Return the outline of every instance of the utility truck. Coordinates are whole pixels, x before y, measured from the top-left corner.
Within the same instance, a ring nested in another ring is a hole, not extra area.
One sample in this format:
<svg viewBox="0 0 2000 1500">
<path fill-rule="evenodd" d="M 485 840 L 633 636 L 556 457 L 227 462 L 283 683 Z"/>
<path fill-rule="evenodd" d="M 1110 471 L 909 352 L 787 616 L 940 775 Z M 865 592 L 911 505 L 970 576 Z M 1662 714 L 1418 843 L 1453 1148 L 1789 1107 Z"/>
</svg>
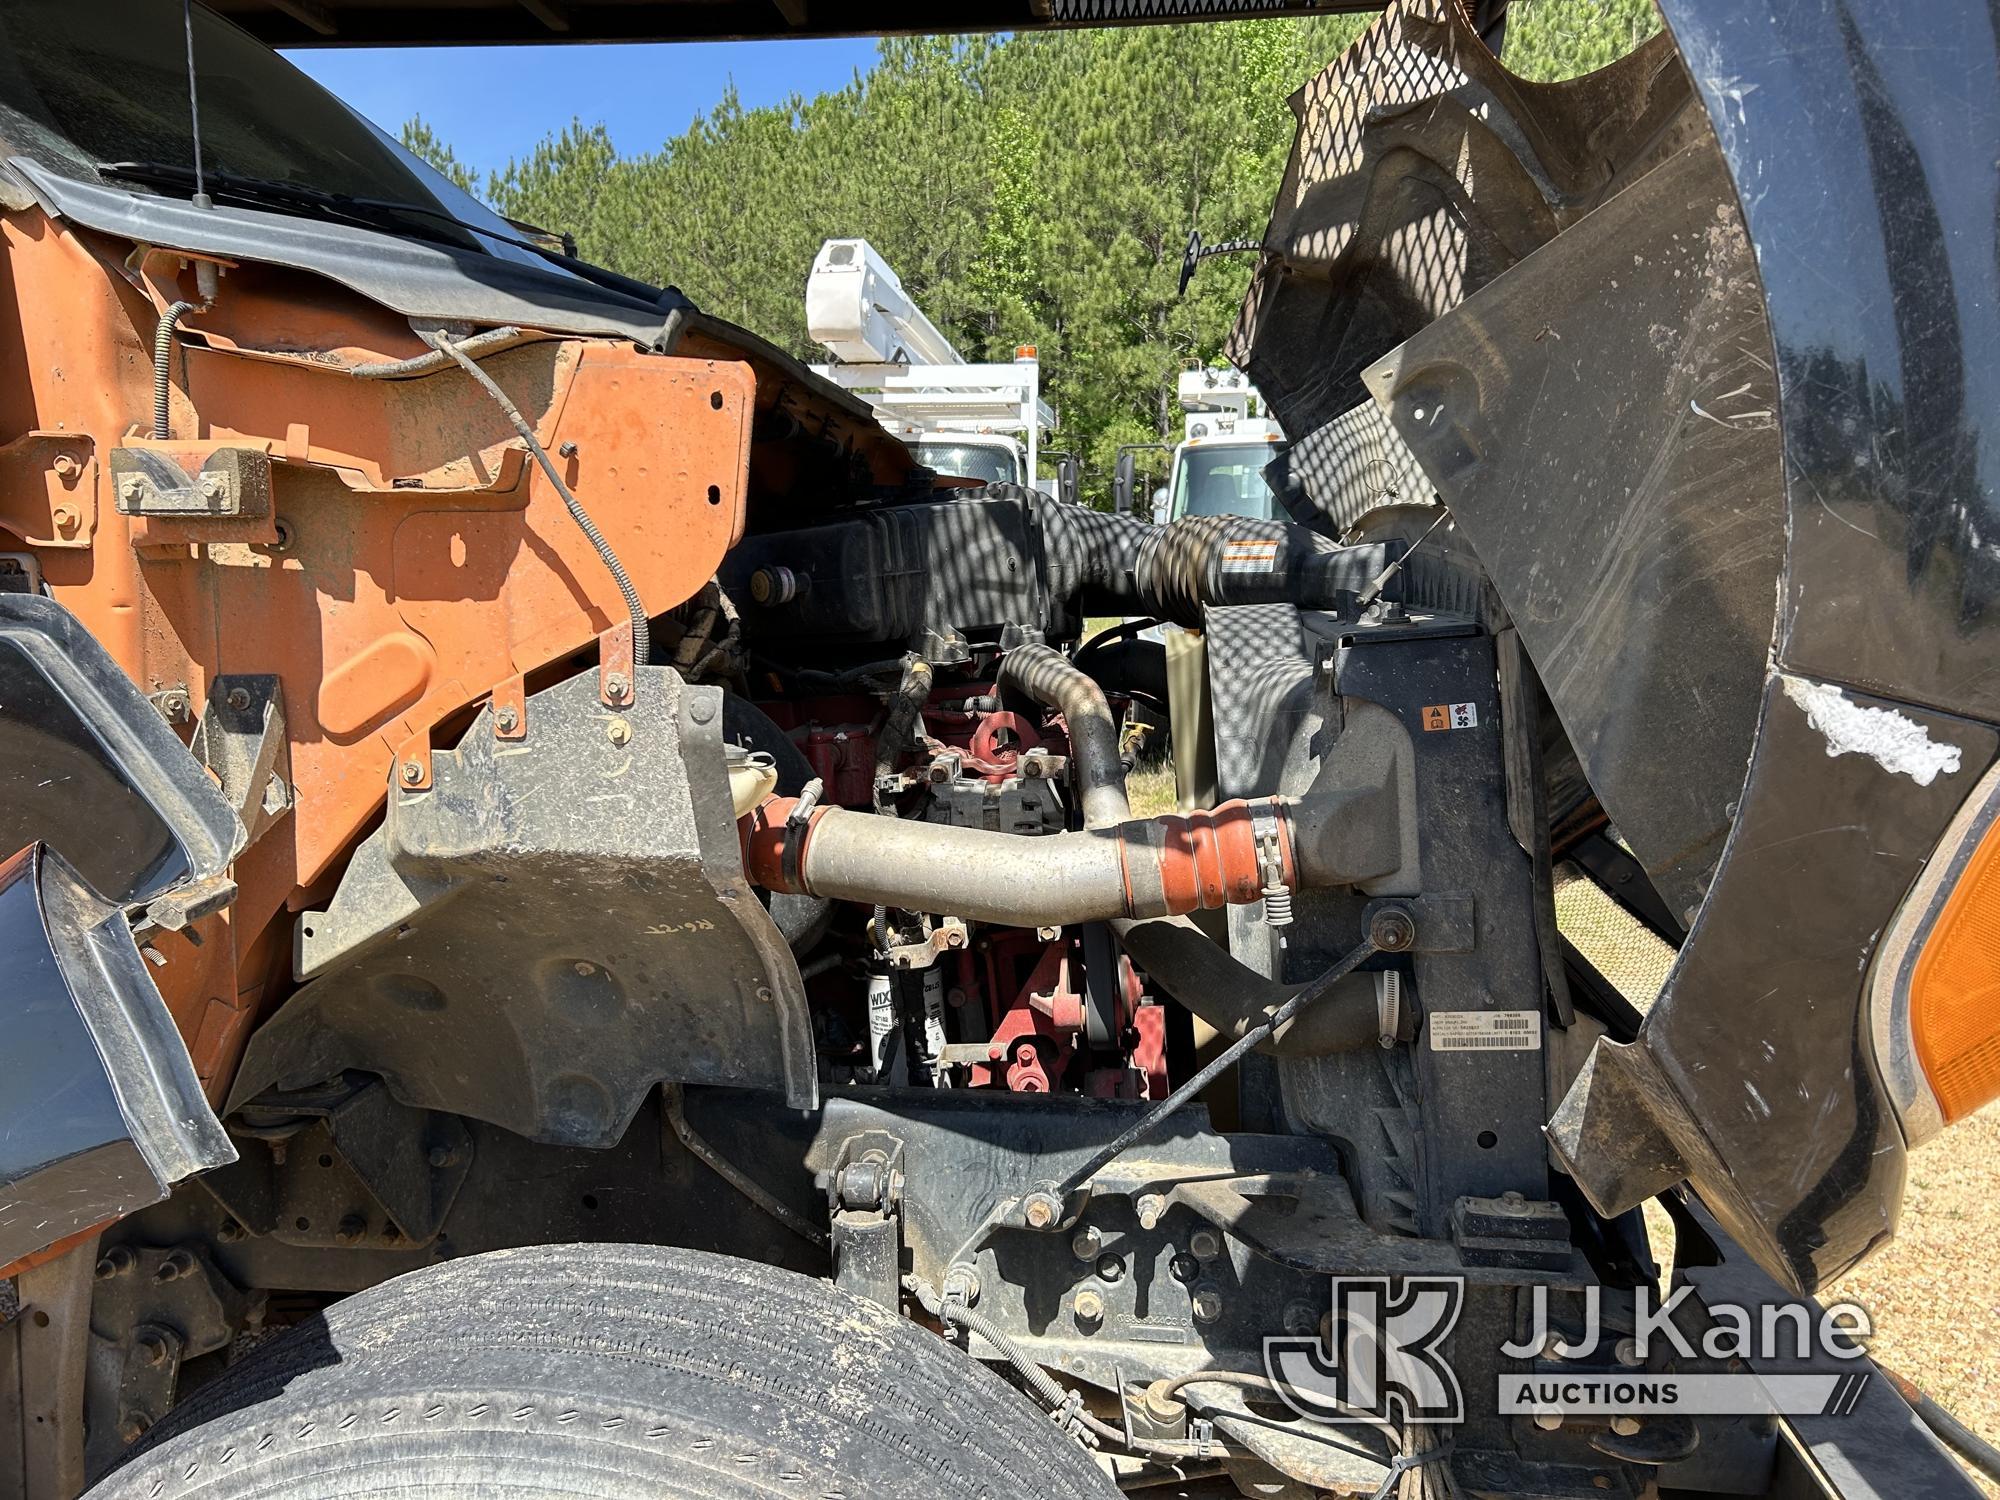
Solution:
<svg viewBox="0 0 2000 1500">
<path fill-rule="evenodd" d="M 1149 451 L 1167 453 L 1168 482 L 1149 497 L 1153 520 L 1162 523 L 1187 516 L 1224 515 L 1264 520 L 1285 514 L 1266 477 L 1265 468 L 1280 452 L 1286 436 L 1249 378 L 1239 370 L 1214 366 L 1181 371 L 1175 391 L 1184 414 L 1183 439 L 1169 450 L 1166 445 L 1134 444 L 1120 450 L 1115 488 L 1119 510 L 1139 508 L 1137 454 Z"/>
<path fill-rule="evenodd" d="M 1052 410 L 1041 398 L 1037 349 L 1023 344 L 1011 362 L 968 362 L 914 302 L 889 264 L 865 239 L 828 239 L 815 258 L 805 289 L 809 335 L 833 357 L 811 369 L 867 401 L 885 429 L 902 438 L 920 464 L 945 477 L 976 483 L 1028 486 L 1059 494 L 1065 475 L 1073 498 L 1074 465 L 1047 480 L 1038 477 L 1040 439 L 1055 425 Z"/>
</svg>

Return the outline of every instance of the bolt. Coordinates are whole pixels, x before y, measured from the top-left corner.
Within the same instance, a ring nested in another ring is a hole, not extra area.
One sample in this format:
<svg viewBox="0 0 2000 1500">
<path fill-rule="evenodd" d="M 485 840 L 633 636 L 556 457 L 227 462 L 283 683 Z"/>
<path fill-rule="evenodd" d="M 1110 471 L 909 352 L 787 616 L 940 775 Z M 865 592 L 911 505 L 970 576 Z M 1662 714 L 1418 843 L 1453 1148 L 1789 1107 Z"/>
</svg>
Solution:
<svg viewBox="0 0 2000 1500">
<path fill-rule="evenodd" d="M 135 1410 L 129 1410 L 121 1413 L 118 1422 L 118 1435 L 123 1442 L 128 1443 L 136 1442 L 149 1428 L 152 1422 L 146 1415 Z"/>
<path fill-rule="evenodd" d="M 1170 1274 L 1180 1283 L 1189 1284 L 1200 1276 L 1200 1262 L 1192 1255 L 1181 1253 L 1173 1256 L 1169 1263 Z"/>
<path fill-rule="evenodd" d="M 1194 1294 L 1192 1300 L 1193 1315 L 1198 1322 L 1211 1323 L 1217 1320 L 1222 1314 L 1223 1304 L 1220 1293 L 1212 1289 L 1202 1289 Z"/>
<path fill-rule="evenodd" d="M 1628 1366 L 1638 1366 L 1642 1361 L 1637 1340 L 1629 1337 L 1618 1339 L 1614 1349 L 1614 1356 L 1619 1363 Z"/>
<path fill-rule="evenodd" d="M 57 530 L 66 533 L 74 531 L 79 523 L 79 517 L 75 507 L 65 504 L 55 506 L 51 514 Z"/>
<path fill-rule="evenodd" d="M 158 1366 L 166 1362 L 170 1353 L 170 1348 L 165 1338 L 158 1332 L 149 1330 L 139 1335 L 135 1341 L 135 1353 L 146 1366 Z"/>
<path fill-rule="evenodd" d="M 633 736 L 632 726 L 629 721 L 621 717 L 614 717 L 607 725 L 607 738 L 614 747 L 623 747 L 629 744 Z"/>
<path fill-rule="evenodd" d="M 977 1304 L 981 1291 L 981 1284 L 976 1268 L 969 1263 L 958 1263 L 949 1268 L 943 1282 L 943 1293 L 945 1300 L 969 1307 Z"/>
<path fill-rule="evenodd" d="M 121 482 L 120 491 L 122 496 L 128 500 L 137 501 L 143 498 L 146 490 L 145 480 L 139 475 L 130 475 Z"/>
<path fill-rule="evenodd" d="M 498 730 L 503 733 L 512 733 L 519 725 L 519 713 L 513 705 L 502 705 L 495 712 L 495 723 Z"/>
<path fill-rule="evenodd" d="M 607 696 L 614 701 L 623 701 L 629 693 L 631 684 L 628 676 L 622 672 L 611 672 L 604 677 L 604 689 Z"/>
<path fill-rule="evenodd" d="M 52 466 L 55 473 L 62 479 L 71 479 L 81 472 L 81 463 L 73 454 L 64 453 L 56 455 Z"/>
<path fill-rule="evenodd" d="M 231 1218 L 224 1220 L 217 1230 L 216 1239 L 222 1243 L 236 1243 L 242 1241 L 248 1233 L 243 1225 Z"/>
<path fill-rule="evenodd" d="M 1618 1436 L 1630 1437 L 1639 1434 L 1645 1425 L 1640 1417 L 1628 1414 L 1619 1414 L 1611 1417 L 1609 1426 L 1612 1432 Z"/>
<path fill-rule="evenodd" d="M 357 1243 L 365 1234 L 368 1228 L 366 1219 L 357 1214 L 350 1214 L 343 1217 L 335 1231 L 335 1237 L 338 1242 L 345 1244 Z"/>
<path fill-rule="evenodd" d="M 1099 1257 L 1094 1268 L 1097 1276 L 1105 1282 L 1114 1284 L 1122 1280 L 1125 1273 L 1124 1262 L 1114 1254 L 1106 1253 Z"/>
<path fill-rule="evenodd" d="M 1559 1431 L 1562 1427 L 1564 1419 L 1561 1413 L 1552 1411 L 1539 1411 L 1533 1414 L 1533 1423 L 1538 1429 L 1549 1432 Z"/>
<path fill-rule="evenodd" d="M 222 494 L 226 486 L 225 478 L 220 473 L 204 473 L 198 477 L 198 491 L 204 498 L 213 499 Z"/>
<path fill-rule="evenodd" d="M 442 1169 L 455 1165 L 458 1160 L 458 1152 L 448 1144 L 437 1144 L 430 1148 L 426 1158 L 433 1169 Z"/>
<path fill-rule="evenodd" d="M 706 693 L 691 696 L 689 704 L 689 716 L 694 722 L 704 724 L 709 722 L 714 716 L 716 704 L 715 698 Z"/>
<path fill-rule="evenodd" d="M 1216 1259 L 1222 1252 L 1222 1243 L 1220 1235 L 1212 1228 L 1204 1226 L 1193 1231 L 1189 1238 L 1188 1249 L 1198 1260 L 1205 1261 Z"/>
<path fill-rule="evenodd" d="M 1310 1304 L 1300 1301 L 1287 1303 L 1283 1312 L 1283 1326 L 1287 1334 L 1297 1337 L 1311 1336 L 1317 1329 L 1318 1314 Z"/>
<path fill-rule="evenodd" d="M 99 1280 L 108 1280 L 127 1273 L 133 1268 L 136 1258 L 130 1247 L 114 1246 L 105 1252 L 98 1261 L 95 1270 L 95 1277 Z"/>
<path fill-rule="evenodd" d="M 569 459 L 577 458 L 579 452 L 579 448 L 577 443 L 573 441 L 563 441 L 557 449 L 559 456 Z"/>
<path fill-rule="evenodd" d="M 1137 1217 L 1142 1228 L 1150 1231 L 1156 1227 L 1165 1210 L 1165 1200 L 1158 1194 L 1145 1194 L 1137 1202 L 1136 1207 Z"/>
<path fill-rule="evenodd" d="M 1102 1323 L 1105 1311 L 1102 1296 L 1093 1289 L 1086 1288 L 1077 1293 L 1074 1303 L 1074 1317 L 1079 1326 L 1090 1329 Z"/>
<path fill-rule="evenodd" d="M 1415 942 L 1416 926 L 1408 911 L 1400 907 L 1385 907 L 1374 914 L 1369 924 L 1369 937 L 1376 948 L 1385 952 L 1400 952 L 1408 950 Z"/>
<path fill-rule="evenodd" d="M 1039 1230 L 1047 1229 L 1057 1223 L 1061 1215 L 1061 1205 L 1050 1192 L 1036 1192 L 1028 1195 L 1023 1205 L 1024 1219 L 1028 1227 Z"/>
<path fill-rule="evenodd" d="M 251 699 L 249 692 L 240 686 L 228 690 L 225 701 L 228 707 L 233 710 L 241 711 L 249 709 Z"/>
<path fill-rule="evenodd" d="M 193 1256 L 184 1250 L 174 1250 L 165 1257 L 155 1273 L 156 1280 L 160 1282 L 170 1282 L 193 1274 L 196 1268 Z"/>
<path fill-rule="evenodd" d="M 403 763 L 401 767 L 401 778 L 406 785 L 415 786 L 423 780 L 423 768 L 418 761 L 412 760 Z"/>
<path fill-rule="evenodd" d="M 1079 1228 L 1074 1235 L 1071 1242 L 1071 1248 L 1076 1259 L 1087 1262 L 1094 1260 L 1101 1250 L 1102 1242 L 1102 1234 L 1096 1225 L 1086 1225 Z"/>
</svg>

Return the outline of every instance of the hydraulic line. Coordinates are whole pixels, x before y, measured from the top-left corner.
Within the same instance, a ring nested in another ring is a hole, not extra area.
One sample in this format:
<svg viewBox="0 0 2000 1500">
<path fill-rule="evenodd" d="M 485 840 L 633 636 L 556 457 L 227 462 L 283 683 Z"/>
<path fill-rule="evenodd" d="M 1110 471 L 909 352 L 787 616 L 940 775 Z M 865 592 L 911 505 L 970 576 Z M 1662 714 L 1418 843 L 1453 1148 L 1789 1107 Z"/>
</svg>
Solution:
<svg viewBox="0 0 2000 1500">
<path fill-rule="evenodd" d="M 1983 1439 L 1955 1415 L 1906 1378 L 1884 1368 L 1883 1372 L 1925 1427 L 1948 1449 L 1988 1480 L 2000 1483 L 2000 1450 Z"/>
<path fill-rule="evenodd" d="M 153 345 L 153 438 L 162 442 L 170 438 L 170 390 L 171 364 L 177 328 L 181 317 L 199 310 L 200 304 L 180 300 L 166 308 L 156 328 Z"/>
<path fill-rule="evenodd" d="M 605 537 L 573 494 L 515 403 L 464 350 L 441 333 L 431 333 L 426 340 L 466 371 L 503 411 L 562 500 L 571 517 L 597 553 L 624 600 L 632 621 L 634 663 L 643 664 L 651 661 L 650 621 L 637 589 Z"/>
</svg>

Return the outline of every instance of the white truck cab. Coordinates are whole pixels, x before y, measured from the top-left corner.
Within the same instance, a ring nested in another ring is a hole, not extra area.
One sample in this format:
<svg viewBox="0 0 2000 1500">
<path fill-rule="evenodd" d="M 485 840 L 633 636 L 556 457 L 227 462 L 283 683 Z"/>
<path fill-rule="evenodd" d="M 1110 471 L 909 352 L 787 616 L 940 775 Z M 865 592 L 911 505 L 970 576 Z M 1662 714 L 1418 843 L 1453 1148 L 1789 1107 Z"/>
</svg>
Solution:
<svg viewBox="0 0 2000 1500">
<path fill-rule="evenodd" d="M 1163 506 L 1156 497 L 1156 520 L 1167 521 L 1198 515 L 1231 515 L 1267 519 L 1280 515 L 1278 504 L 1262 473 L 1286 439 L 1278 423 L 1267 415 L 1263 399 L 1242 372 L 1221 367 L 1182 371 L 1176 392 L 1186 415 L 1183 440 L 1173 448 Z"/>
</svg>

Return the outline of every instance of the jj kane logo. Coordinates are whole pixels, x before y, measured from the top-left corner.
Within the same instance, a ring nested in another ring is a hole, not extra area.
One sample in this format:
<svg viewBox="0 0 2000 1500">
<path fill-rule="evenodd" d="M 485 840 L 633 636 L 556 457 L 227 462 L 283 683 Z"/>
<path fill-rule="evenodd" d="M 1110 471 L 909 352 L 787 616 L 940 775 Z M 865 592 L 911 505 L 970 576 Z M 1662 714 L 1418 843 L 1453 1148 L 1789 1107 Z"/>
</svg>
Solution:
<svg viewBox="0 0 2000 1500">
<path fill-rule="evenodd" d="M 1460 1383 L 1440 1348 L 1456 1324 L 1464 1301 L 1464 1281 L 1456 1277 L 1333 1278 L 1330 1342 L 1297 1336 L 1266 1339 L 1266 1369 L 1288 1403 L 1302 1414 L 1328 1423 L 1462 1422 L 1465 1408 Z"/>
<path fill-rule="evenodd" d="M 1869 1383 L 1862 1341 L 1873 1332 L 1867 1312 L 1856 1304 L 1775 1303 L 1751 1307 L 1695 1301 L 1694 1288 L 1683 1285 L 1663 1300 L 1641 1286 L 1609 1316 L 1598 1287 L 1584 1289 L 1579 1324 L 1556 1325 L 1545 1286 L 1528 1289 L 1525 1333 L 1499 1347 L 1501 1368 L 1495 1408 L 1500 1414 L 1642 1416 L 1670 1411 L 1692 1415 L 1844 1415 L 1856 1409 Z M 1323 1336 L 1266 1339 L 1266 1370 L 1290 1407 L 1309 1418 L 1332 1423 L 1458 1423 L 1466 1417 L 1462 1387 L 1445 1349 L 1465 1304 L 1464 1281 L 1456 1277 L 1333 1278 L 1331 1315 Z"/>
</svg>

